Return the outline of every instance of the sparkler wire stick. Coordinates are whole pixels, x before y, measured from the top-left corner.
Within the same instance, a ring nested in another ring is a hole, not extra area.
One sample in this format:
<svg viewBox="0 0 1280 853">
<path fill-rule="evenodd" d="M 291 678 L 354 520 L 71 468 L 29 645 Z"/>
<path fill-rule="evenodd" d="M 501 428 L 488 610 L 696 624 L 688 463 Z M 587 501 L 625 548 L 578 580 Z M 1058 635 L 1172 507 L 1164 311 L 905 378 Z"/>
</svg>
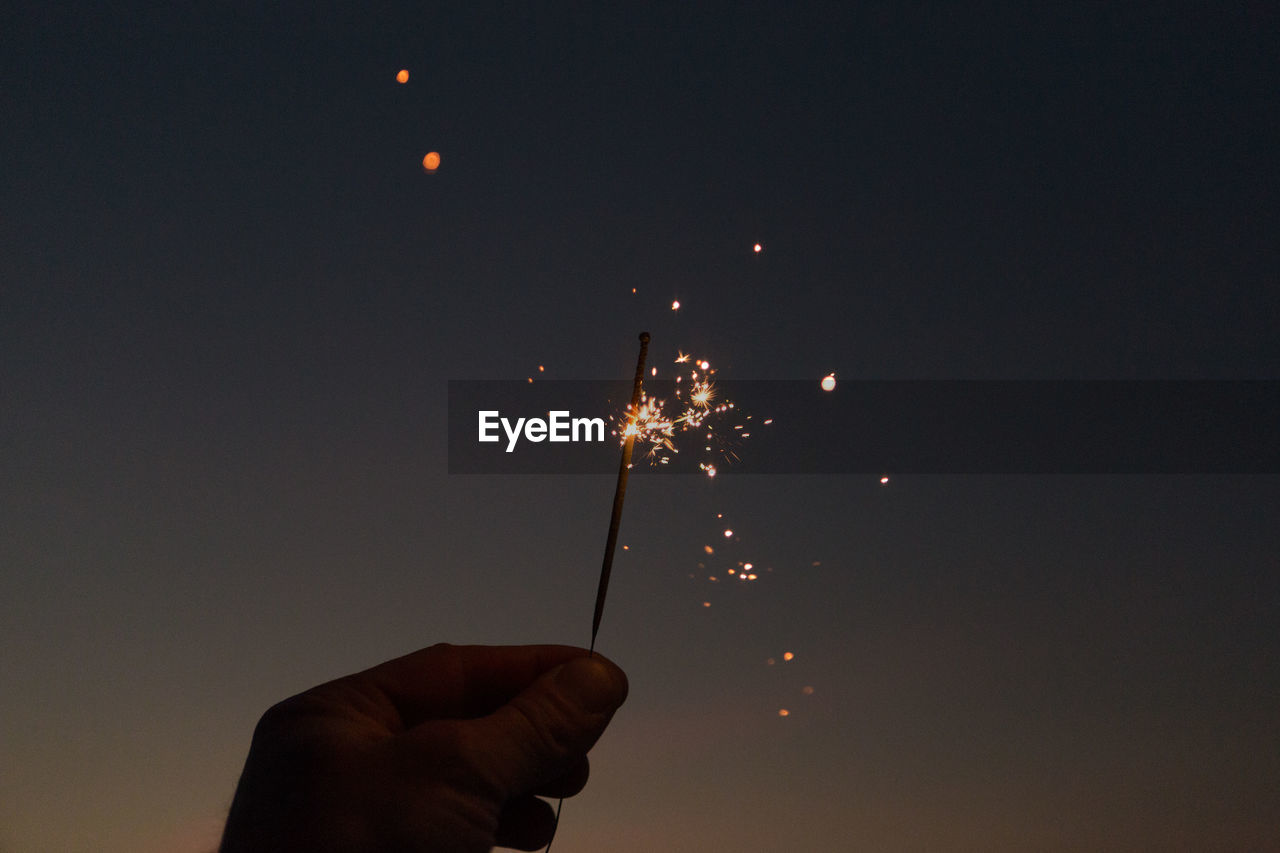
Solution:
<svg viewBox="0 0 1280 853">
<path fill-rule="evenodd" d="M 627 427 L 625 435 L 613 502 L 610 522 L 593 615 L 590 654 L 594 655 L 594 647 L 604 607 L 620 523 L 636 433 L 636 427 L 642 390 L 643 375 L 650 335 L 647 331 L 639 334 L 640 348 L 634 380 Z M 547 845 L 545 853 L 550 853 L 560 818 L 563 801 L 561 797 L 556 808 L 552 836 Z"/>
<path fill-rule="evenodd" d="M 648 331 L 639 334 L 640 347 L 633 386 L 633 391 L 629 411 L 628 426 L 625 435 L 613 502 L 611 517 L 599 581 L 592 624 L 590 651 L 593 653 L 605 602 L 621 519 L 636 433 L 636 423 L 639 411 L 644 371 L 650 337 Z"/>
</svg>

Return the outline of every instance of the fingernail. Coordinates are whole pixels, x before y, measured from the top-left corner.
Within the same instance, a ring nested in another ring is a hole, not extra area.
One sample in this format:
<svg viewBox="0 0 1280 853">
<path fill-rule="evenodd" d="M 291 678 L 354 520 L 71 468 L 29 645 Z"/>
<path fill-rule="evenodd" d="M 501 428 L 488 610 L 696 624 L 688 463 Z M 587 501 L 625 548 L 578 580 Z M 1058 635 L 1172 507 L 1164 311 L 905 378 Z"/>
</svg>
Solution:
<svg viewBox="0 0 1280 853">
<path fill-rule="evenodd" d="M 626 690 L 624 685 L 619 684 L 613 670 L 600 660 L 591 658 L 579 658 L 562 665 L 555 677 L 555 685 L 558 691 L 590 713 L 599 713 L 615 709 L 625 696 Z"/>
</svg>

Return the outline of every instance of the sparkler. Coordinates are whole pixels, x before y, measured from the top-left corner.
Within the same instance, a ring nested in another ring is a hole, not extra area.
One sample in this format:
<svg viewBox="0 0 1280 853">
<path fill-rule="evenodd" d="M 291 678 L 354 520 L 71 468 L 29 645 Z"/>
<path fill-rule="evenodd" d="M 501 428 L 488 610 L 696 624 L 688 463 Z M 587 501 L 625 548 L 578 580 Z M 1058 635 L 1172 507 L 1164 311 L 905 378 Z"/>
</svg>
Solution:
<svg viewBox="0 0 1280 853">
<path fill-rule="evenodd" d="M 604 608 L 620 524 L 634 445 L 638 427 L 644 370 L 650 336 L 647 331 L 639 334 L 640 346 L 626 428 L 607 538 L 594 608 L 589 654 L 594 655 L 594 648 Z M 551 838 L 548 842 L 545 853 L 550 853 L 558 827 L 563 801 L 562 797 L 557 804 Z"/>
<path fill-rule="evenodd" d="M 593 654 L 606 597 L 621 518 L 633 450 L 641 415 L 640 403 L 642 394 L 643 375 L 650 336 L 648 332 L 643 332 L 639 335 L 640 347 L 634 380 L 632 398 L 628 410 L 629 416 L 624 438 L 620 465 L 615 490 L 609 527 L 593 615 L 590 650 Z"/>
</svg>

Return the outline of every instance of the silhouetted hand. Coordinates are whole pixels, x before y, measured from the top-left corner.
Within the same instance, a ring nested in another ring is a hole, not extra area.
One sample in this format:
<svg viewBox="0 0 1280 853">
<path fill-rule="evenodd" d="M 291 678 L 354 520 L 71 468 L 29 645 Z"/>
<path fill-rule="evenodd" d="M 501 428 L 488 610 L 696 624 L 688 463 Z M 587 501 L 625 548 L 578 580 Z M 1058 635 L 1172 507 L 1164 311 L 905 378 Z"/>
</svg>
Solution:
<svg viewBox="0 0 1280 853">
<path fill-rule="evenodd" d="M 480 853 L 498 845 L 530 850 L 546 846 L 554 830 L 554 812 L 542 797 L 572 796 L 584 787 L 588 774 L 587 754 L 627 695 L 627 678 L 617 666 L 582 649 L 562 646 L 493 647 L 436 645 L 309 690 L 271 707 L 259 721 L 224 831 L 221 853 L 308 851 L 394 851 L 398 853 Z"/>
</svg>

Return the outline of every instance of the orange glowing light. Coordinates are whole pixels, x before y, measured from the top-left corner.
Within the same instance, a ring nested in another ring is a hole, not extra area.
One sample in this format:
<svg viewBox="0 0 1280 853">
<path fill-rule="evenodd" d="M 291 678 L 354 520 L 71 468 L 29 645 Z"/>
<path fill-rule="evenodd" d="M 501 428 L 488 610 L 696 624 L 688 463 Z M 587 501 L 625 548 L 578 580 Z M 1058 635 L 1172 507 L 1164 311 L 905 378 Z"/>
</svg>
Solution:
<svg viewBox="0 0 1280 853">
<path fill-rule="evenodd" d="M 541 365 L 539 365 L 538 370 L 540 372 L 545 372 L 545 366 Z"/>
<path fill-rule="evenodd" d="M 760 243 L 755 243 L 753 247 L 753 251 L 757 254 L 761 252 L 763 247 Z"/>
<path fill-rule="evenodd" d="M 783 708 L 778 711 L 778 715 L 781 717 L 787 717 L 790 713 L 788 709 Z"/>
<path fill-rule="evenodd" d="M 822 390 L 829 392 L 835 388 L 836 384 L 835 374 L 831 373 L 824 377 L 820 383 Z"/>
<path fill-rule="evenodd" d="M 888 476 L 884 476 L 882 477 L 881 477 L 879 482 L 883 485 L 889 483 L 890 479 Z"/>
<path fill-rule="evenodd" d="M 794 659 L 794 654 L 790 652 L 785 652 L 783 655 L 783 661 L 789 661 Z"/>
<path fill-rule="evenodd" d="M 727 538 L 731 538 L 733 535 L 733 530 L 731 529 L 726 529 L 724 532 L 724 536 Z"/>
<path fill-rule="evenodd" d="M 680 307 L 680 301 L 676 300 L 672 302 L 672 307 L 671 305 L 672 310 L 678 310 Z"/>
<path fill-rule="evenodd" d="M 425 155 L 422 162 L 425 169 L 431 173 L 438 169 L 441 163 L 441 156 L 438 152 L 432 151 Z"/>
<path fill-rule="evenodd" d="M 407 69 L 402 69 L 397 73 L 396 78 L 397 82 L 402 84 L 407 83 L 409 77 L 409 73 Z"/>
<path fill-rule="evenodd" d="M 811 686 L 806 686 L 802 688 L 802 693 L 807 696 L 809 695 L 813 695 L 815 689 Z"/>
<path fill-rule="evenodd" d="M 714 553 L 713 547 L 709 545 L 705 545 L 704 548 L 705 553 L 710 554 Z"/>
<path fill-rule="evenodd" d="M 701 604 L 704 608 L 708 608 L 711 606 L 710 602 L 705 601 Z"/>
</svg>

